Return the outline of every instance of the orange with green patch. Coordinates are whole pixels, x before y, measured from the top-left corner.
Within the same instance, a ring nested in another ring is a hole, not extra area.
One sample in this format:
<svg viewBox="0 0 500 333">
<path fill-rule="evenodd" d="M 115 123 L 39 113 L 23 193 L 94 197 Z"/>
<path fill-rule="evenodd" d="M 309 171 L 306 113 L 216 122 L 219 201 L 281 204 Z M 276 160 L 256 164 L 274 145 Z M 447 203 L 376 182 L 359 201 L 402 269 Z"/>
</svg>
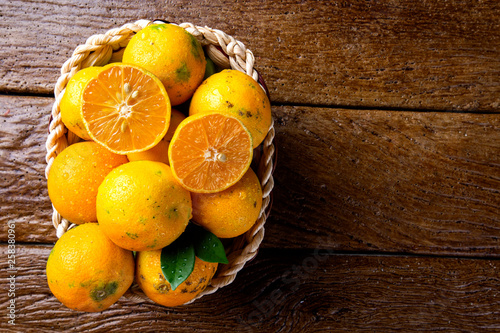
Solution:
<svg viewBox="0 0 500 333">
<path fill-rule="evenodd" d="M 128 250 L 137 251 L 160 249 L 171 243 L 180 236 L 185 229 L 192 215 L 192 207 L 190 193 L 175 181 L 169 166 L 161 162 L 147 161 L 133 161 L 125 164 L 111 172 L 104 180 L 98 190 L 96 206 L 97 210 L 97 219 L 104 233 L 117 245 Z"/>
<path fill-rule="evenodd" d="M 205 73 L 206 61 L 202 46 L 196 38 L 184 29 L 176 25 L 170 24 L 155 24 L 147 27 L 138 32 L 129 42 L 123 54 L 123 62 L 138 65 L 148 70 L 158 77 L 164 85 L 170 98 L 172 105 L 178 105 L 184 102 L 190 98 L 198 85 L 202 82 Z"/>
<path fill-rule="evenodd" d="M 163 275 L 161 268 L 161 249 L 154 251 L 145 251 L 137 253 L 136 264 L 136 281 L 145 294 L 152 300 L 157 303 L 164 306 L 171 307 L 182 305 L 196 297 L 199 294 L 209 285 L 217 269 L 218 264 L 206 262 L 198 258 L 195 259 L 194 269 L 187 279 L 176 288 L 172 290 L 170 285 Z"/>
<path fill-rule="evenodd" d="M 253 148 L 257 147 L 264 139 L 267 134 L 271 124 L 272 119 L 270 102 L 265 92 L 254 79 L 250 76 L 237 70 L 224 70 L 220 72 L 213 74 L 200 85 L 195 92 L 190 103 L 189 115 L 194 115 L 200 113 L 206 113 L 216 111 L 222 113 L 231 115 L 239 119 L 251 133 L 253 141 Z"/>
<path fill-rule="evenodd" d="M 69 230 L 56 243 L 49 256 L 46 267 L 47 279 L 50 290 L 59 301 L 69 308 L 77 311 L 94 312 L 102 311 L 108 308 L 118 300 L 132 284 L 134 277 L 134 259 L 132 253 L 117 246 L 104 234 L 96 223 L 88 223 Z"/>
</svg>

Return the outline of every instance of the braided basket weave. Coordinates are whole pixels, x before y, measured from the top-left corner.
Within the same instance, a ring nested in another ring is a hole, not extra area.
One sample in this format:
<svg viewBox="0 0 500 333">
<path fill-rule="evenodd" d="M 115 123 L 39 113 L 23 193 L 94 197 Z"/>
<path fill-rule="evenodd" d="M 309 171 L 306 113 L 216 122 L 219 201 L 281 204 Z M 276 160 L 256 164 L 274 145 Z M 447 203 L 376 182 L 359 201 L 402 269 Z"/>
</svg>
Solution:
<svg viewBox="0 0 500 333">
<path fill-rule="evenodd" d="M 55 101 L 53 105 L 46 146 L 47 151 L 46 158 L 47 166 L 45 172 L 47 178 L 51 166 L 56 156 L 69 145 L 75 143 L 80 140 L 76 135 L 66 129 L 61 120 L 60 109 L 59 105 L 66 86 L 71 77 L 80 69 L 92 66 L 101 66 L 107 64 L 115 54 L 122 52 L 132 36 L 140 30 L 153 23 L 165 23 L 160 21 L 139 20 L 108 31 L 104 34 L 100 34 L 89 37 L 84 45 L 79 45 L 74 51 L 70 59 L 65 62 L 61 69 L 61 74 L 55 86 Z M 254 151 L 254 160 L 252 164 L 261 183 L 263 195 L 263 202 L 259 217 L 254 226 L 245 234 L 233 239 L 231 244 L 225 248 L 229 263 L 224 265 L 220 264 L 218 269 L 209 286 L 191 302 L 233 282 L 238 272 L 243 268 L 246 263 L 255 257 L 264 235 L 264 225 L 272 204 L 273 174 L 276 157 L 274 143 L 274 128 L 272 123 L 264 142 Z M 209 57 L 221 68 L 229 68 L 241 71 L 253 77 L 268 94 L 267 89 L 263 80 L 254 68 L 255 57 L 243 44 L 221 31 L 205 27 L 194 26 L 190 23 L 183 23 L 178 25 L 185 29 L 198 39 Z M 65 219 L 53 208 L 52 220 L 58 238 L 74 225 Z M 148 300 L 135 283 L 125 295 L 129 300 L 143 302 Z"/>
</svg>

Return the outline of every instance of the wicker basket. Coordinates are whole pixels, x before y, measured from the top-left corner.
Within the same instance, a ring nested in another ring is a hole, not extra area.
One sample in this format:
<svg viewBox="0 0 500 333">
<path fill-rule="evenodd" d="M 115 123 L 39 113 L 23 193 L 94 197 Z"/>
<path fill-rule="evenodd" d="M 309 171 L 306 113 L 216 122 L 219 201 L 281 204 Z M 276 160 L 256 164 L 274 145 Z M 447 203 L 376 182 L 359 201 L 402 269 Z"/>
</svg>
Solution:
<svg viewBox="0 0 500 333">
<path fill-rule="evenodd" d="M 78 137 L 66 129 L 61 120 L 59 104 L 68 80 L 79 70 L 91 66 L 101 66 L 108 63 L 113 57 L 121 52 L 135 33 L 153 23 L 166 23 L 162 21 L 140 20 L 108 31 L 104 34 L 100 34 L 89 37 L 84 45 L 79 45 L 68 60 L 64 63 L 61 69 L 61 74 L 55 86 L 55 101 L 53 105 L 48 135 L 46 145 L 47 153 L 46 157 L 47 165 L 45 173 L 47 177 L 54 158 L 69 145 L 79 141 Z M 191 302 L 205 295 L 213 293 L 218 289 L 232 283 L 238 273 L 246 263 L 255 257 L 264 235 L 264 225 L 272 204 L 273 174 L 276 157 L 274 143 L 274 128 L 272 124 L 264 141 L 255 151 L 253 165 L 262 185 L 263 195 L 263 203 L 259 218 L 251 230 L 243 235 L 233 239 L 230 245 L 225 248 L 229 263 L 225 265 L 220 265 L 210 285 L 196 298 Z M 205 27 L 201 27 L 188 23 L 182 23 L 181 26 L 197 38 L 215 64 L 222 68 L 232 68 L 246 73 L 254 78 L 269 95 L 268 91 L 262 78 L 254 68 L 254 56 L 242 43 L 221 31 Z M 52 221 L 56 231 L 57 237 L 61 237 L 73 225 L 61 217 L 59 213 L 53 207 Z M 134 301 L 143 302 L 148 300 L 135 283 L 125 296 Z"/>
</svg>

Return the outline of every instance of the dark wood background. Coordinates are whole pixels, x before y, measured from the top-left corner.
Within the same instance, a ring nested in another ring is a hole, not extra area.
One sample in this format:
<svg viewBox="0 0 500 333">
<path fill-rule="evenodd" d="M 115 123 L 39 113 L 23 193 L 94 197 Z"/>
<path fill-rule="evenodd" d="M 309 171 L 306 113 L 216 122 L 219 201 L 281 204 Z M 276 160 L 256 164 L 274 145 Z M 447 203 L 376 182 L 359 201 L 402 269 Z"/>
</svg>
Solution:
<svg viewBox="0 0 500 333">
<path fill-rule="evenodd" d="M 171 332 L 326 332 L 330 331 L 383 332 L 443 331 L 452 332 L 500 332 L 500 38 L 500 3 L 496 0 L 278 1 L 119 1 L 109 0 L 63 1 L 1 1 L 0 9 L 0 173 L 1 231 L 0 290 L 1 332 Z M 66 309 L 50 294 L 45 277 L 46 256 L 57 239 L 51 220 L 51 206 L 45 186 L 45 145 L 54 87 L 62 64 L 87 37 L 142 18 L 186 22 L 219 29 L 243 42 L 256 55 L 256 66 L 270 89 L 278 150 L 273 209 L 266 225 L 266 234 L 258 256 L 243 269 L 232 284 L 188 306 L 168 309 L 147 302 L 137 303 L 125 297 L 107 311 L 95 314 L 81 313 Z M 16 326 L 7 323 L 8 290 L 7 233 L 10 220 L 16 224 Z"/>
</svg>

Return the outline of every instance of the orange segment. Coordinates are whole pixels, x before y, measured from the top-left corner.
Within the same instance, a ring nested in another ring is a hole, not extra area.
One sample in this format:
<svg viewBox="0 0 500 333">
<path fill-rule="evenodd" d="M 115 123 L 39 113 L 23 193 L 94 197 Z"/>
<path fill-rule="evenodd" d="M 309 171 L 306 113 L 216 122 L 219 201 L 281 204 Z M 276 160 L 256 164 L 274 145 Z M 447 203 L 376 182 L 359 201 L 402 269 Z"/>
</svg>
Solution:
<svg viewBox="0 0 500 333">
<path fill-rule="evenodd" d="M 169 126 L 171 109 L 170 100 L 162 83 L 152 74 L 137 66 L 114 63 L 104 67 L 97 77 L 92 80 L 85 86 L 82 98 L 82 108 L 83 120 L 91 138 L 111 151 L 120 154 L 143 151 L 152 147 L 160 141 L 167 131 Z"/>
<path fill-rule="evenodd" d="M 203 113 L 188 117 L 179 125 L 171 141 L 169 149 L 169 161 L 175 178 L 188 190 L 199 193 L 212 193 L 221 191 L 231 186 L 241 179 L 250 166 L 253 154 L 251 134 L 241 121 L 231 116 L 218 113 Z"/>
</svg>

